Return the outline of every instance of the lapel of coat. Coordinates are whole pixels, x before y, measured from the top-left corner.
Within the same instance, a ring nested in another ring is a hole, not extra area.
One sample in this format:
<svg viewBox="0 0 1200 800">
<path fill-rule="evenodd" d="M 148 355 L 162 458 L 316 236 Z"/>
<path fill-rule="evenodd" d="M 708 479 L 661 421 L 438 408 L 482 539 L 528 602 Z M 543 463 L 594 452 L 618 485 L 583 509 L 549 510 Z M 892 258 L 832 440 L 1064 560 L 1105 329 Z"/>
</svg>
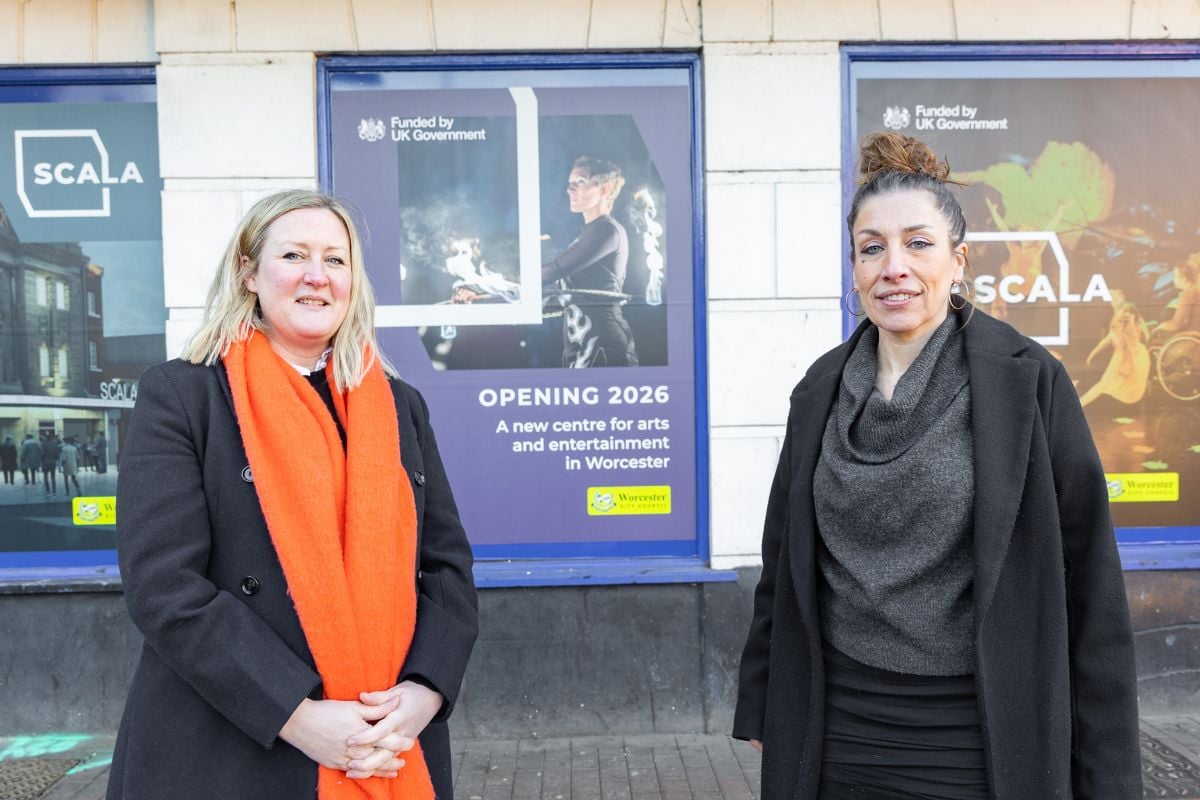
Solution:
<svg viewBox="0 0 1200 800">
<path fill-rule="evenodd" d="M 843 368 L 866 327 L 865 323 L 858 327 L 848 340 L 825 357 L 826 363 L 814 368 L 792 395 L 789 425 L 793 435 L 787 531 L 789 563 L 793 585 L 796 590 L 802 616 L 813 637 L 819 636 L 815 611 L 816 564 L 815 557 L 817 526 L 812 490 L 813 478 L 827 421 L 838 392 Z"/>
<path fill-rule="evenodd" d="M 1017 355 L 1024 348 L 1025 340 L 1007 327 L 976 311 L 974 320 L 964 328 L 971 395 L 971 428 L 974 451 L 974 577 L 975 617 L 977 630 L 991 603 L 1014 529 L 1025 484 L 1036 407 L 1037 362 Z"/>
</svg>

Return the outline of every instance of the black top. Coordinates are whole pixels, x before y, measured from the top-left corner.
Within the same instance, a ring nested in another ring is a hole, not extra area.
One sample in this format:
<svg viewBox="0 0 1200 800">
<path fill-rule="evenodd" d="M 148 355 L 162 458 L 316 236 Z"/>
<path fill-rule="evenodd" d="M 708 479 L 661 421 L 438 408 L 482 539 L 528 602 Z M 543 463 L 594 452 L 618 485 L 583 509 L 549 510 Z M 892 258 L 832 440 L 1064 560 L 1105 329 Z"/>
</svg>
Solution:
<svg viewBox="0 0 1200 800">
<path fill-rule="evenodd" d="M 344 449 L 346 445 L 346 435 L 334 404 L 332 394 L 332 389 L 328 381 L 328 377 L 324 369 L 317 369 L 306 376 L 309 383 L 317 392 L 323 401 L 333 419 Z"/>
<path fill-rule="evenodd" d="M 597 290 L 618 293 L 622 292 L 625 280 L 629 249 L 627 234 L 623 226 L 611 217 L 604 215 L 584 225 L 578 237 L 562 254 L 542 267 L 542 282 L 548 284 L 562 279 L 566 289 Z"/>
</svg>

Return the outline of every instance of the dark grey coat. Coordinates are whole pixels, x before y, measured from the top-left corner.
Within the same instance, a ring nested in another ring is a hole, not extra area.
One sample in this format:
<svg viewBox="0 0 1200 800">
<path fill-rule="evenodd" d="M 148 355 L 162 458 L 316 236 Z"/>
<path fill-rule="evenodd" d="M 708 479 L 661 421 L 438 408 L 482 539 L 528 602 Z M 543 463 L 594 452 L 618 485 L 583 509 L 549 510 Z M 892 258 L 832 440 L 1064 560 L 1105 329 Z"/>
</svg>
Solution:
<svg viewBox="0 0 1200 800">
<path fill-rule="evenodd" d="M 971 427 L 975 453 L 974 574 L 976 680 L 991 795 L 996 800 L 1133 800 L 1141 796 L 1135 673 L 1131 627 L 1102 468 L 1073 385 L 1062 365 L 1041 347 L 1003 323 L 976 311 L 964 330 L 972 396 Z M 786 436 L 768 505 L 763 541 L 763 574 L 755 594 L 753 621 L 742 659 L 734 737 L 764 740 L 762 796 L 765 800 L 811 800 L 816 797 L 822 756 L 824 687 L 814 551 L 818 540 L 811 482 L 827 417 L 836 396 L 843 366 L 868 323 L 863 323 L 850 340 L 819 358 L 793 392 Z"/>
<path fill-rule="evenodd" d="M 276 735 L 304 697 L 321 698 L 321 685 L 249 474 L 224 368 L 199 366 L 176 360 L 150 368 L 144 375 L 121 458 L 118 492 L 117 548 L 128 610 L 146 639 L 120 726 L 108 788 L 108 800 L 212 800 L 292 800 L 315 797 L 317 765 Z M 457 695 L 477 631 L 476 597 L 471 571 L 471 554 L 428 421 L 428 410 L 418 391 L 396 379 L 391 383 L 398 416 L 402 461 L 413 486 L 419 540 L 418 606 L 415 637 L 399 679 L 414 677 L 437 689 L 448 702 L 420 738 L 439 798 L 451 798 L 450 750 L 445 720 Z M 293 450 L 298 467 L 312 443 L 297 441 Z"/>
</svg>

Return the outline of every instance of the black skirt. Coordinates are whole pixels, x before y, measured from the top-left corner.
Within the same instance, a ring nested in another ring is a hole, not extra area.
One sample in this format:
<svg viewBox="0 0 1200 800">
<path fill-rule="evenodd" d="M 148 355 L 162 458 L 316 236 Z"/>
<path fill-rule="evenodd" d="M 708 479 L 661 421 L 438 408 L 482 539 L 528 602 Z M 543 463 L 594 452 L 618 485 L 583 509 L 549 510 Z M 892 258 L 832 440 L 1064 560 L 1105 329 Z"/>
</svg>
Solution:
<svg viewBox="0 0 1200 800">
<path fill-rule="evenodd" d="M 819 800 L 985 800 L 989 798 L 983 746 L 973 675 L 925 676 L 897 673 L 862 664 L 825 644 L 826 699 L 824 745 Z"/>
</svg>

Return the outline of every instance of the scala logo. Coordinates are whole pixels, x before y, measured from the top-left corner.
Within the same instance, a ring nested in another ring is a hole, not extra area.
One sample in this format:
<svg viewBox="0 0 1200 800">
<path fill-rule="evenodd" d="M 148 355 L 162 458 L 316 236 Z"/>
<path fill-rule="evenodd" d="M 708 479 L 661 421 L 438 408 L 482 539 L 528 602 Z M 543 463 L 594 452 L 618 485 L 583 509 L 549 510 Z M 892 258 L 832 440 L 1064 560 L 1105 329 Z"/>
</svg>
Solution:
<svg viewBox="0 0 1200 800">
<path fill-rule="evenodd" d="M 110 186 L 145 182 L 135 161 L 126 162 L 119 175 L 113 175 L 109 155 L 97 129 L 53 129 L 49 130 L 18 130 L 14 132 L 16 163 L 17 194 L 29 218 L 110 217 L 111 213 Z"/>
</svg>

